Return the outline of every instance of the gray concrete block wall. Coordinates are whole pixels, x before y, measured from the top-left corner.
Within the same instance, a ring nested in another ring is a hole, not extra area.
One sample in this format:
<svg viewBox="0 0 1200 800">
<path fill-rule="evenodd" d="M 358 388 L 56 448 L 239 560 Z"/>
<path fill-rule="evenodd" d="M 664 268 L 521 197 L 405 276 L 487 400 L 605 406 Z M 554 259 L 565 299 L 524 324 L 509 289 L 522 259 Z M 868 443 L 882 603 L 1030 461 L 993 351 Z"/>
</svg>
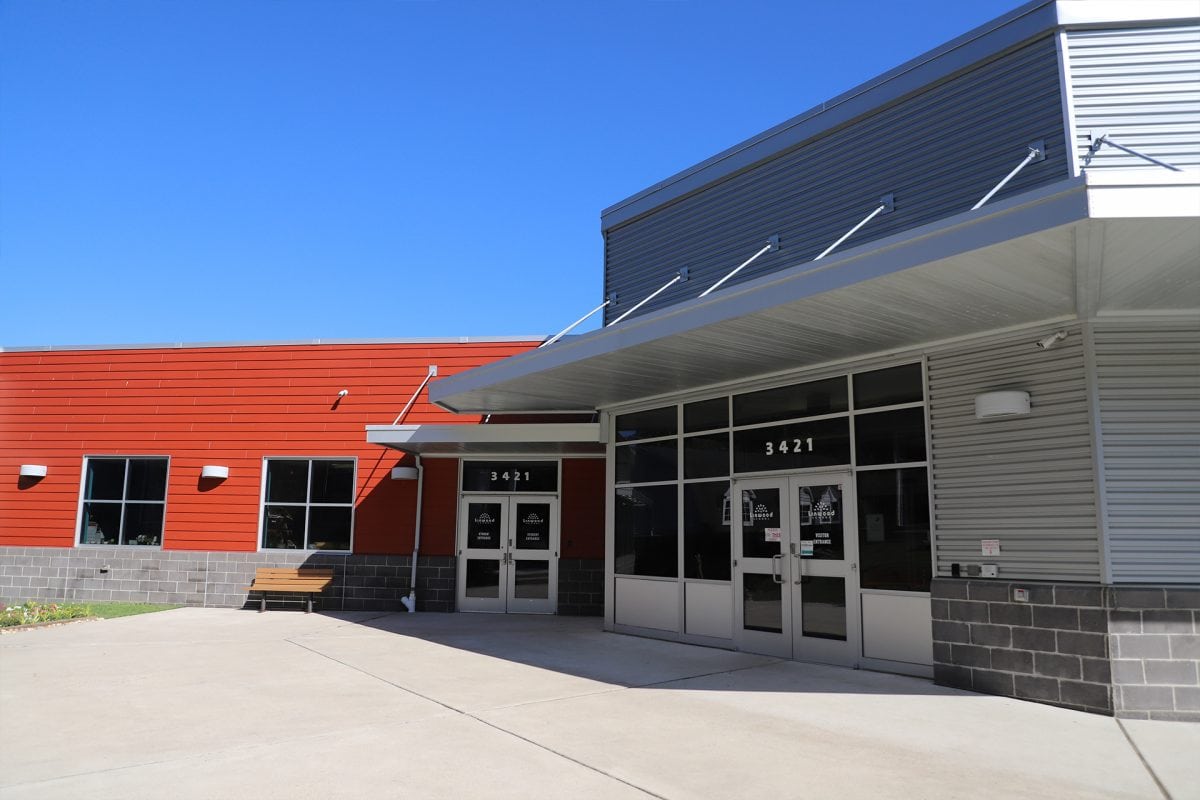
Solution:
<svg viewBox="0 0 1200 800">
<path fill-rule="evenodd" d="M 559 560 L 557 611 L 563 615 L 590 616 L 602 616 L 604 612 L 604 564 L 602 559 L 568 559 L 564 558 Z"/>
<path fill-rule="evenodd" d="M 1114 708 L 1116 716 L 1126 718 L 1175 720 L 1200 722 L 1200 588 L 1119 588 L 1112 591 L 1112 608 L 1109 619 L 1109 631 L 1112 654 Z"/>
<path fill-rule="evenodd" d="M 1097 713 L 1113 713 L 1104 595 L 1100 587 L 1045 584 L 1012 584 L 1008 582 L 938 579 L 933 582 L 931 605 L 933 624 L 935 681 L 940 684 L 1052 704 Z M 1030 592 L 1028 603 L 1013 602 L 1012 588 L 1018 586 Z"/>
<path fill-rule="evenodd" d="M 295 552 L 212 552 L 166 551 L 155 548 L 60 548 L 0 547 L 0 599 L 9 603 L 26 600 L 86 602 L 93 601 L 149 602 L 222 607 L 256 607 L 260 595 L 247 593 L 257 567 L 317 566 L 334 568 L 334 586 L 316 598 L 315 607 L 334 610 L 404 610 L 399 598 L 409 594 L 411 556 L 375 555 L 342 555 Z M 417 572 L 418 611 L 454 611 L 455 561 L 453 556 L 420 557 Z M 268 608 L 303 598 L 274 594 L 268 597 Z"/>
<path fill-rule="evenodd" d="M 935 680 L 940 684 L 1129 718 L 1200 721 L 1200 588 L 1106 587 L 1096 585 L 1006 582 L 985 580 L 935 579 L 931 594 Z M 1013 588 L 1028 590 L 1028 602 L 1013 601 Z"/>
</svg>

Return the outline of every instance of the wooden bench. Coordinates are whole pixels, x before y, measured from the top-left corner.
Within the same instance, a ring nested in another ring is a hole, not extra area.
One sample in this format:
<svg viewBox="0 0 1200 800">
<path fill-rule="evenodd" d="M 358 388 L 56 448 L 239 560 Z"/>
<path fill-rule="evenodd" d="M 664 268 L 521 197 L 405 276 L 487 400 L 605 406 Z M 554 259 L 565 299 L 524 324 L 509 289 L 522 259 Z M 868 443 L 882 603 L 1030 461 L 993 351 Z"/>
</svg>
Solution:
<svg viewBox="0 0 1200 800">
<path fill-rule="evenodd" d="M 306 613 L 311 613 L 313 606 L 313 595 L 319 593 L 332 584 L 335 571 L 331 568 L 257 568 L 252 586 L 245 588 L 249 592 L 257 592 L 261 593 L 260 613 L 266 611 L 266 594 L 272 592 L 298 594 L 308 594 Z"/>
</svg>

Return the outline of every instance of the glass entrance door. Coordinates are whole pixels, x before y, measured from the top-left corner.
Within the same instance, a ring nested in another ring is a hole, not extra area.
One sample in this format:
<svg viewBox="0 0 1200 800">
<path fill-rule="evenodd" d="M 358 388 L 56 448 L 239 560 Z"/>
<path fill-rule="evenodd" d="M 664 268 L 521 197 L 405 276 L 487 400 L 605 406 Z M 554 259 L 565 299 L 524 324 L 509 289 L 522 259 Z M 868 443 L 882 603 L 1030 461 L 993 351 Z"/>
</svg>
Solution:
<svg viewBox="0 0 1200 800">
<path fill-rule="evenodd" d="M 556 498 L 521 496 L 468 496 L 461 499 L 459 513 L 458 606 L 463 611 L 554 613 L 556 604 L 558 549 L 558 518 Z"/>
<path fill-rule="evenodd" d="M 849 474 L 840 473 L 736 481 L 735 492 L 741 510 L 735 530 L 735 630 L 739 649 L 784 657 L 850 666 L 857 665 L 861 649 L 857 549 L 852 484 Z"/>
</svg>

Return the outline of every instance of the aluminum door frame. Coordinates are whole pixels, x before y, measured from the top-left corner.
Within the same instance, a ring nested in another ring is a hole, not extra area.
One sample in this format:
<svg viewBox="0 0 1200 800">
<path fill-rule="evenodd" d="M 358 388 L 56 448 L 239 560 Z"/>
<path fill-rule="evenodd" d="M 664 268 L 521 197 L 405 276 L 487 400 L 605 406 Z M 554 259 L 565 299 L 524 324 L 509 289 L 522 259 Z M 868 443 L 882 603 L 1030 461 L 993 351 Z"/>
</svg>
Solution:
<svg viewBox="0 0 1200 800">
<path fill-rule="evenodd" d="M 792 651 L 791 559 L 786 558 L 788 535 L 786 530 L 781 532 L 778 555 L 763 557 L 745 556 L 743 493 L 747 491 L 777 491 L 779 495 L 778 526 L 784 528 L 791 525 L 789 482 L 787 476 L 761 478 L 735 479 L 732 483 L 730 511 L 734 565 L 732 577 L 734 610 L 733 627 L 733 638 L 736 649 L 791 659 Z M 775 584 L 780 585 L 780 632 L 745 629 L 746 599 L 745 580 L 747 575 L 770 576 Z"/>
<path fill-rule="evenodd" d="M 792 518 L 790 527 L 794 537 L 787 560 L 792 562 L 790 571 L 793 588 L 791 595 L 793 627 L 792 645 L 793 659 L 852 667 L 859 666 L 862 653 L 861 606 L 858 565 L 857 509 L 853 474 L 849 471 L 827 471 L 791 475 L 788 480 Z M 835 484 L 841 486 L 843 558 L 836 560 L 804 558 L 802 554 L 801 506 L 798 496 L 799 487 Z M 803 635 L 804 578 L 842 578 L 844 583 L 846 639 L 842 640 Z"/>
<path fill-rule="evenodd" d="M 848 470 L 826 470 L 765 477 L 734 479 L 731 493 L 732 550 L 734 555 L 733 584 L 734 620 L 733 638 L 736 649 L 785 658 L 854 667 L 861 662 L 862 646 L 858 551 L 857 512 L 853 473 Z M 843 510 L 843 559 L 835 562 L 802 557 L 799 490 L 804 485 L 841 485 Z M 839 577 L 845 580 L 846 641 L 804 636 L 802 579 L 806 577 Z M 742 491 L 757 489 L 775 490 L 780 493 L 779 515 L 781 528 L 779 555 L 769 558 L 744 556 Z M 771 575 L 781 586 L 781 633 L 746 629 L 744 580 L 747 573 L 755 575 Z"/>
<path fill-rule="evenodd" d="M 560 541 L 559 499 L 556 495 L 520 494 L 471 494 L 460 496 L 458 510 L 456 589 L 456 607 L 459 611 L 493 613 L 531 613 L 554 614 L 557 607 L 557 582 Z M 545 556 L 548 563 L 548 597 L 544 599 L 515 598 L 516 577 L 513 563 L 523 551 L 514 547 L 517 507 L 523 503 L 544 503 L 550 505 L 549 518 L 550 543 Z M 499 528 L 500 540 L 495 548 L 469 548 L 467 538 L 471 503 L 500 505 L 501 521 Z M 472 560 L 497 560 L 498 578 L 498 596 L 493 598 L 467 597 L 467 563 Z"/>
<path fill-rule="evenodd" d="M 528 494 L 509 495 L 509 506 L 507 514 L 509 521 L 507 547 L 508 556 L 507 561 L 506 600 L 508 613 L 556 614 L 558 565 L 560 540 L 558 497 Z M 546 550 L 524 550 L 517 547 L 515 541 L 516 529 L 520 518 L 518 510 L 522 504 L 548 504 L 548 525 L 549 541 Z M 516 576 L 515 562 L 521 560 L 540 560 L 544 557 L 547 563 L 547 598 L 516 598 Z M 539 554 L 533 558 L 521 558 L 522 554 Z"/>
</svg>

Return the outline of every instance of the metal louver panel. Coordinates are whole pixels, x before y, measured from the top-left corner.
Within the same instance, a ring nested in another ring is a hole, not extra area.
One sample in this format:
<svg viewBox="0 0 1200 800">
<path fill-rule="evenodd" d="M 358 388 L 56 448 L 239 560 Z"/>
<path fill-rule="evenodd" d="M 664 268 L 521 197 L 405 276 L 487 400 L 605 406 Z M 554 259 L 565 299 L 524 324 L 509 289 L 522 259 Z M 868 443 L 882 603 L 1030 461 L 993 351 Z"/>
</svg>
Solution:
<svg viewBox="0 0 1200 800">
<path fill-rule="evenodd" d="M 1093 463 L 1082 338 L 1077 327 L 1069 327 L 1069 337 L 1050 350 L 1039 350 L 1033 343 L 1052 329 L 965 344 L 928 357 L 929 403 L 937 575 L 950 576 L 952 563 L 996 563 L 1002 579 L 1098 581 L 1101 575 Z M 1029 415 L 995 420 L 975 419 L 974 395 L 1004 389 L 1028 391 L 1033 409 Z M 1000 539 L 1001 549 L 999 556 L 981 556 L 981 539 Z"/>
<path fill-rule="evenodd" d="M 1107 133 L 1114 141 L 1181 168 L 1200 165 L 1200 25 L 1112 30 L 1071 30 L 1067 32 L 1069 69 L 1075 130 L 1075 145 L 1081 165 L 1091 143 L 1089 133 Z M 1151 163 L 1112 147 L 1101 147 L 1086 169 L 1132 168 L 1156 169 Z"/>
<path fill-rule="evenodd" d="M 877 206 L 882 195 L 894 193 L 895 212 L 878 216 L 842 246 L 844 250 L 968 210 L 1027 154 L 1027 144 L 1043 138 L 1047 147 L 1046 160 L 1027 166 L 992 202 L 1069 176 L 1055 40 L 1047 36 L 766 159 L 740 172 L 605 230 L 605 292 L 617 294 L 617 305 L 604 309 L 607 323 L 650 294 L 684 265 L 689 268 L 690 280 L 673 287 L 637 311 L 638 316 L 693 298 L 762 247 L 773 234 L 781 237 L 781 250 L 765 254 L 726 285 L 731 286 L 812 260 Z"/>
<path fill-rule="evenodd" d="M 1110 557 L 1114 582 L 1200 583 L 1200 323 L 1137 327 L 1115 326 L 1095 329 L 1097 375 L 1104 460 L 1103 486 L 1106 498 Z"/>
</svg>

